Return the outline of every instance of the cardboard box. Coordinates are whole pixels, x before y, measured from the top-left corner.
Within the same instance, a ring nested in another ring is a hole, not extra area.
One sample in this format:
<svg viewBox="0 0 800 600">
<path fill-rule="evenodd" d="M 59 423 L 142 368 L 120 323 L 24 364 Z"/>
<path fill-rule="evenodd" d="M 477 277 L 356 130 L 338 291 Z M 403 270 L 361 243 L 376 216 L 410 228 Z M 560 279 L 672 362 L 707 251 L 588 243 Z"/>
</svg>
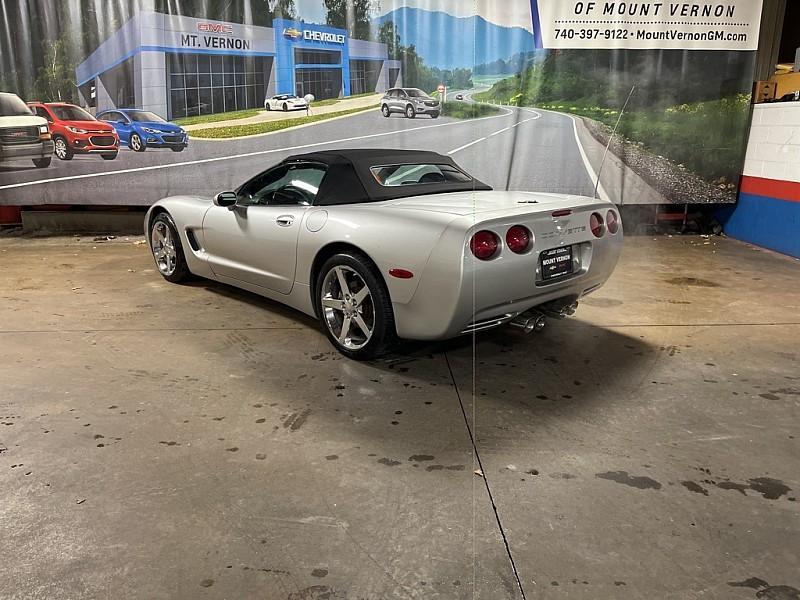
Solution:
<svg viewBox="0 0 800 600">
<path fill-rule="evenodd" d="M 756 81 L 754 85 L 753 99 L 754 103 L 761 103 L 774 100 L 776 96 L 777 84 L 775 81 Z"/>
</svg>

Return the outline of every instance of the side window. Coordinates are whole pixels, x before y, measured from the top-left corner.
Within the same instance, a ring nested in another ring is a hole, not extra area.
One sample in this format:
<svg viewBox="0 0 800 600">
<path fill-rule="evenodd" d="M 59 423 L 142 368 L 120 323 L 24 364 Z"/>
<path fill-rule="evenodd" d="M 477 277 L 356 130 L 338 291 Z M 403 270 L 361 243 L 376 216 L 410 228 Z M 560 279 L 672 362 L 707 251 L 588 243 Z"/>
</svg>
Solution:
<svg viewBox="0 0 800 600">
<path fill-rule="evenodd" d="M 41 106 L 36 106 L 35 109 L 36 115 L 44 118 L 49 122 L 53 123 L 53 118 L 45 108 Z"/>
<path fill-rule="evenodd" d="M 125 122 L 125 120 L 121 113 L 115 112 L 109 112 L 102 116 L 102 120 L 113 122 Z"/>
<path fill-rule="evenodd" d="M 305 206 L 313 204 L 326 171 L 323 165 L 282 165 L 263 173 L 244 185 L 238 192 L 240 205 L 299 206 Z"/>
</svg>

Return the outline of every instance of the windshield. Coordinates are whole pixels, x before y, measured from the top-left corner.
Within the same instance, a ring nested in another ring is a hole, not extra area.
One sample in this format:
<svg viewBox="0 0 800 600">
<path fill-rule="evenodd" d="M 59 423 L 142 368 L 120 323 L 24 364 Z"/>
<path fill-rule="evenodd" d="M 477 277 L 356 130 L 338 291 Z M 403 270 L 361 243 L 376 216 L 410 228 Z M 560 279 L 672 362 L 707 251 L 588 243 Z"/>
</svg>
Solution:
<svg viewBox="0 0 800 600">
<path fill-rule="evenodd" d="M 298 97 L 294 95 L 293 95 L 279 95 L 274 98 L 280 100 L 293 99 Z"/>
<path fill-rule="evenodd" d="M 429 96 L 422 91 L 416 88 L 410 88 L 405 90 L 408 96 L 414 98 L 426 98 Z"/>
<path fill-rule="evenodd" d="M 443 164 L 403 164 L 399 165 L 392 165 L 371 167 L 372 175 L 380 185 L 388 187 L 440 183 L 464 183 L 472 181 L 471 177 L 451 165 Z"/>
<path fill-rule="evenodd" d="M 166 122 L 163 118 L 151 112 L 147 111 L 136 111 L 127 113 L 128 117 L 133 121 L 142 122 Z"/>
<path fill-rule="evenodd" d="M 0 116 L 8 117 L 13 116 L 29 116 L 33 114 L 25 103 L 18 97 L 12 94 L 2 94 L 0 97 Z"/>
<path fill-rule="evenodd" d="M 94 121 L 96 120 L 91 114 L 76 106 L 68 106 L 50 105 L 49 107 L 52 113 L 60 120 L 87 121 Z"/>
</svg>

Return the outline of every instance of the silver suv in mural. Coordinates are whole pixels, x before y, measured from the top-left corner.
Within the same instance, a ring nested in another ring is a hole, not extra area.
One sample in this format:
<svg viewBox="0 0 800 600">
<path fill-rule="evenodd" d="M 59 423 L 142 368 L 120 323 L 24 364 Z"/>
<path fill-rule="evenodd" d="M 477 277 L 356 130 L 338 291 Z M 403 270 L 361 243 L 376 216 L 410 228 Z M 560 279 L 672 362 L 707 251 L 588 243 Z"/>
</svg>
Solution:
<svg viewBox="0 0 800 600">
<path fill-rule="evenodd" d="M 391 113 L 396 112 L 404 114 L 408 118 L 414 118 L 418 115 L 424 114 L 428 115 L 432 118 L 437 118 L 441 111 L 441 105 L 439 101 L 420 90 L 416 88 L 392 88 L 387 91 L 381 101 L 381 110 L 384 117 L 389 117 Z"/>
</svg>

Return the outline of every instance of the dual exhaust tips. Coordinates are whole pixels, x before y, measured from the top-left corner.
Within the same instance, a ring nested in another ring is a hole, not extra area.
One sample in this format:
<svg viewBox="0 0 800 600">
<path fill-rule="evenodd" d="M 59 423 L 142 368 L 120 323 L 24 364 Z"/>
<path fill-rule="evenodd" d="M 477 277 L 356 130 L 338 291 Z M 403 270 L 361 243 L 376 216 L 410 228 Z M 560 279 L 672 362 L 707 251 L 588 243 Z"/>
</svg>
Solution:
<svg viewBox="0 0 800 600">
<path fill-rule="evenodd" d="M 534 309 L 521 314 L 511 321 L 511 325 L 520 329 L 526 334 L 539 332 L 543 330 L 546 324 L 546 317 L 556 318 L 561 319 L 575 314 L 578 306 L 578 302 L 574 302 L 556 309 Z"/>
</svg>

